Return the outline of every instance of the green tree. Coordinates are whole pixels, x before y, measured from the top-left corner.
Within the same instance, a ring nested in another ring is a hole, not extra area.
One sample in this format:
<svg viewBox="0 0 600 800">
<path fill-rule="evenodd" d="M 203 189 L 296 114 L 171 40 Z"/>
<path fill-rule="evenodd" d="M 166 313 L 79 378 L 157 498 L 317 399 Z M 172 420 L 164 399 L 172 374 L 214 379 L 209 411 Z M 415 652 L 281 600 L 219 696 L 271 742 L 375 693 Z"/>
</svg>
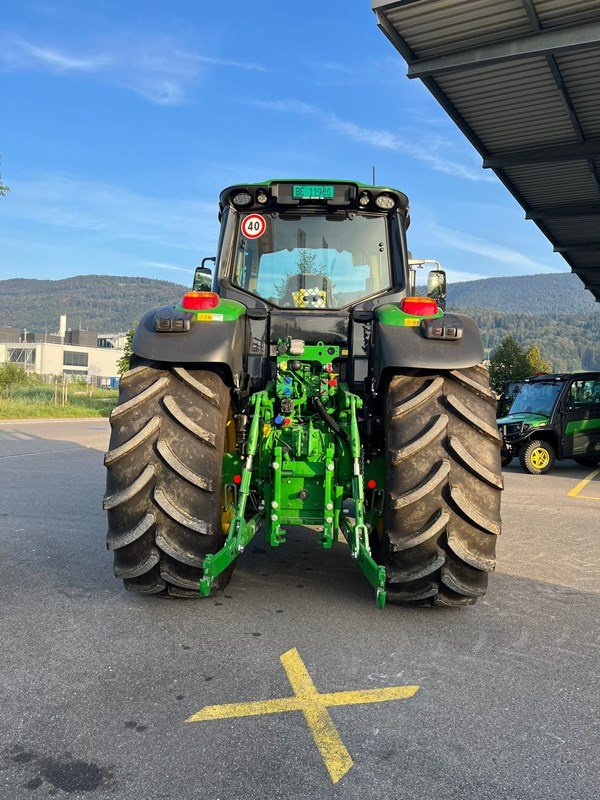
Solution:
<svg viewBox="0 0 600 800">
<path fill-rule="evenodd" d="M 9 394 L 12 387 L 26 384 L 28 380 L 27 374 L 23 368 L 14 363 L 8 362 L 0 365 L 0 390 L 7 395 Z"/>
<path fill-rule="evenodd" d="M 490 381 L 492 386 L 496 391 L 501 392 L 506 382 L 522 380 L 530 375 L 530 369 L 524 351 L 512 335 L 508 334 L 501 343 L 492 353 L 490 359 Z"/>
<path fill-rule="evenodd" d="M 9 187 L 4 185 L 3 186 L 1 174 L 0 175 L 0 196 L 4 196 L 6 193 L 10 191 Z"/>
<path fill-rule="evenodd" d="M 529 347 L 525 352 L 525 358 L 527 362 L 529 370 L 529 377 L 540 373 L 551 373 L 551 363 L 542 357 L 539 345 L 535 344 Z"/>
<path fill-rule="evenodd" d="M 299 250 L 298 257 L 295 265 L 299 274 L 306 274 L 327 275 L 327 270 L 326 264 L 319 265 L 315 264 L 317 256 L 316 252 L 312 252 L 308 249 L 303 248 Z M 283 298 L 288 280 L 292 274 L 288 272 L 279 281 L 274 283 L 274 297 Z"/>
<path fill-rule="evenodd" d="M 131 359 L 133 355 L 132 346 L 133 337 L 138 324 L 137 320 L 126 335 L 126 338 L 123 356 L 117 361 L 117 369 L 119 377 L 122 377 L 131 367 Z"/>
<path fill-rule="evenodd" d="M 315 264 L 317 256 L 316 252 L 311 252 L 307 249 L 300 249 L 296 266 L 299 273 L 310 274 L 326 274 L 327 269 L 325 264 L 317 265 Z"/>
</svg>

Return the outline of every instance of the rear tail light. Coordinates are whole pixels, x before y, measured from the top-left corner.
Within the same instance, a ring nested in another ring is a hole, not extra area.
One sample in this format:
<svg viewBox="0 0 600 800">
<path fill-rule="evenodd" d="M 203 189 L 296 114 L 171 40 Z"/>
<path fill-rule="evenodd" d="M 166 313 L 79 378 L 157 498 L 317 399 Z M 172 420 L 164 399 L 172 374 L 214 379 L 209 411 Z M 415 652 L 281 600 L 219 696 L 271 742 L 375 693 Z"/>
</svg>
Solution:
<svg viewBox="0 0 600 800">
<path fill-rule="evenodd" d="M 181 303 L 181 307 L 188 310 L 204 310 L 211 309 L 217 306 L 219 301 L 219 296 L 215 293 L 211 292 L 193 291 L 189 291 L 183 297 Z"/>
<path fill-rule="evenodd" d="M 421 297 L 407 297 L 402 300 L 400 306 L 402 311 L 408 314 L 418 316 L 435 316 L 439 311 L 437 303 L 434 299 Z"/>
</svg>

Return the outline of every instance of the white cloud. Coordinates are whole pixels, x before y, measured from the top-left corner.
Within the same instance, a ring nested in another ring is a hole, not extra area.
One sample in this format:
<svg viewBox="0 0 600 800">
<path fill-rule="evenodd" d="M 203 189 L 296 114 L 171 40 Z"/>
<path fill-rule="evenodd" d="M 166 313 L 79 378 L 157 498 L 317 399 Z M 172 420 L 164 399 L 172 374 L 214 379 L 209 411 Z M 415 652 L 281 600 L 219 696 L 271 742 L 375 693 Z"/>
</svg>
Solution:
<svg viewBox="0 0 600 800">
<path fill-rule="evenodd" d="M 145 261 L 141 262 L 144 266 L 149 266 L 161 269 L 164 269 L 182 272 L 192 275 L 195 271 L 189 268 L 187 268 L 162 262 L 152 261 Z"/>
<path fill-rule="evenodd" d="M 213 252 L 218 234 L 216 204 L 189 198 L 141 195 L 124 187 L 100 182 L 82 180 L 68 175 L 47 175 L 33 180 L 12 181 L 10 193 L 3 204 L 3 218 L 29 220 L 59 228 L 87 231 L 89 240 L 97 241 L 101 233 L 101 240 L 144 242 L 195 253 Z"/>
<path fill-rule="evenodd" d="M 430 223 L 428 227 L 433 236 L 445 244 L 465 252 L 483 256 L 497 262 L 514 268 L 517 275 L 526 270 L 537 272 L 562 271 L 557 268 L 544 263 L 535 261 L 524 254 L 500 244 L 462 232 L 440 226 L 435 223 Z"/>
<path fill-rule="evenodd" d="M 250 62 L 219 58 L 202 55 L 194 55 L 193 57 L 197 62 L 218 66 L 232 67 L 238 69 L 247 71 L 268 72 L 269 70 L 264 66 L 256 63 Z"/>
<path fill-rule="evenodd" d="M 42 67 L 46 66 L 51 70 L 59 72 L 66 71 L 74 71 L 93 72 L 106 67 L 112 61 L 109 55 L 98 55 L 89 57 L 77 56 L 55 48 L 34 45 L 23 40 L 19 40 L 22 58 Z"/>
<path fill-rule="evenodd" d="M 319 119 L 331 130 L 361 143 L 367 146 L 402 153 L 427 164 L 436 171 L 474 181 L 492 182 L 496 179 L 479 168 L 462 164 L 447 158 L 443 151 L 447 149 L 446 141 L 438 136 L 426 140 L 424 135 L 420 136 L 418 145 L 414 142 L 414 134 L 407 134 L 405 138 L 396 133 L 383 128 L 368 128 L 354 122 L 342 119 L 334 114 L 321 111 L 318 107 L 301 101 L 280 99 L 267 101 L 255 100 L 249 101 L 254 105 L 268 110 L 292 114 L 311 115 L 319 115 Z"/>
<path fill-rule="evenodd" d="M 319 108 L 301 101 L 291 100 L 277 100 L 271 101 L 249 100 L 252 105 L 269 110 L 297 114 L 315 114 L 319 113 Z"/>
<path fill-rule="evenodd" d="M 455 283 L 466 282 L 488 278 L 491 276 L 460 270 L 456 270 L 452 268 L 448 268 L 442 267 L 446 273 L 448 283 Z M 427 279 L 427 271 L 423 270 L 422 272 L 417 273 L 417 285 L 422 286 L 426 285 Z"/>
<path fill-rule="evenodd" d="M 473 168 L 448 159 L 441 151 L 445 144 L 437 137 L 431 139 L 425 144 L 415 144 L 412 137 L 403 138 L 397 134 L 385 129 L 372 129 L 341 119 L 332 113 L 327 119 L 327 123 L 330 128 L 368 146 L 405 153 L 415 159 L 429 164 L 434 170 L 464 178 L 473 181 L 493 181 L 494 177 L 487 174 L 481 169 Z M 419 141 L 423 142 L 425 138 L 421 136 Z"/>
<path fill-rule="evenodd" d="M 266 72 L 267 68 L 257 63 L 234 60 L 183 49 L 171 36 L 145 36 L 122 33 L 87 47 L 85 56 L 54 45 L 36 43 L 17 36 L 6 36 L 0 51 L 0 68 L 9 71 L 36 70 L 54 74 L 81 73 L 97 74 L 98 78 L 134 91 L 152 102 L 162 105 L 178 105 L 186 102 L 189 88 L 208 73 L 211 67 L 217 66 L 234 69 Z"/>
<path fill-rule="evenodd" d="M 490 277 L 491 276 L 465 271 L 457 270 L 450 268 L 446 270 L 447 279 L 449 283 L 456 283 L 465 282 L 483 279 Z"/>
<path fill-rule="evenodd" d="M 106 68 L 111 62 L 111 58 L 107 55 L 100 54 L 86 57 L 73 54 L 55 47 L 34 44 L 19 37 L 7 37 L 0 52 L 0 62 L 7 70 L 42 69 L 55 73 L 68 72 L 94 72 Z"/>
</svg>

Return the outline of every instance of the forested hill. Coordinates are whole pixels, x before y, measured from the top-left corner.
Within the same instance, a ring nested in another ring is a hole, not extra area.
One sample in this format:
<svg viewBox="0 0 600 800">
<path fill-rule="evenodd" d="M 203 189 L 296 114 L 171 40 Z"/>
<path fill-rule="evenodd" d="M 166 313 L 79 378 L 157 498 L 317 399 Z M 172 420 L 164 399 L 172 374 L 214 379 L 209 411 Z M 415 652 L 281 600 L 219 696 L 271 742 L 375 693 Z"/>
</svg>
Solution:
<svg viewBox="0 0 600 800">
<path fill-rule="evenodd" d="M 457 283 L 448 287 L 448 305 L 454 307 L 488 309 L 497 311 L 545 314 L 571 314 L 591 312 L 597 306 L 591 293 L 585 290 L 581 281 L 574 273 L 553 273 L 506 277 L 495 277 L 479 280 Z"/>
<path fill-rule="evenodd" d="M 85 275 L 61 280 L 12 279 L 0 281 L 0 326 L 9 325 L 38 332 L 56 330 L 61 312 L 68 314 L 70 327 L 78 327 L 80 316 L 82 325 L 87 330 L 106 332 L 126 330 L 147 308 L 176 301 L 186 289 L 182 284 L 148 278 L 99 275 Z M 568 273 L 555 273 L 527 276 L 491 278 L 450 285 L 448 293 L 448 308 L 481 309 L 508 313 L 561 314 L 590 314 L 599 308 L 576 275 Z"/>
<path fill-rule="evenodd" d="M 59 280 L 12 279 L 0 281 L 0 326 L 12 326 L 34 332 L 53 332 L 57 330 L 60 314 L 67 314 L 68 327 L 78 328 L 81 318 L 81 326 L 86 330 L 105 333 L 125 331 L 149 308 L 176 302 L 186 290 L 184 286 L 171 282 L 139 277 L 125 277 L 102 275 L 85 275 Z"/>
<path fill-rule="evenodd" d="M 493 350 L 509 332 L 524 346 L 537 343 L 555 371 L 570 371 L 580 369 L 600 369 L 600 304 L 595 303 L 577 276 L 567 273 L 537 275 L 487 279 L 449 285 L 448 310 L 461 310 L 473 316 L 481 329 L 486 350 Z M 69 327 L 79 327 L 79 319 L 84 329 L 106 333 L 127 330 L 149 308 L 176 302 L 188 287 L 175 283 L 145 278 L 88 275 L 54 281 L 47 280 L 15 279 L 0 281 L 0 326 L 8 325 L 35 332 L 57 331 L 60 313 L 67 313 Z"/>
</svg>

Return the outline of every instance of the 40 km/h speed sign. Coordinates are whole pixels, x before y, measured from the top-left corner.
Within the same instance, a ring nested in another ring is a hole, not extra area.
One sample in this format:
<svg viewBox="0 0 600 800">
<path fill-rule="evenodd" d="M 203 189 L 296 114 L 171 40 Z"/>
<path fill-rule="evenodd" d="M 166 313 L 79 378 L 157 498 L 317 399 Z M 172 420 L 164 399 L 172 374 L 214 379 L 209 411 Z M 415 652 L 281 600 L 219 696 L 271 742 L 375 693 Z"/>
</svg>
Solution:
<svg viewBox="0 0 600 800">
<path fill-rule="evenodd" d="M 241 228 L 243 236 L 249 239 L 256 239 L 263 235 L 266 229 L 266 220 L 261 214 L 250 214 L 243 220 Z"/>
</svg>

